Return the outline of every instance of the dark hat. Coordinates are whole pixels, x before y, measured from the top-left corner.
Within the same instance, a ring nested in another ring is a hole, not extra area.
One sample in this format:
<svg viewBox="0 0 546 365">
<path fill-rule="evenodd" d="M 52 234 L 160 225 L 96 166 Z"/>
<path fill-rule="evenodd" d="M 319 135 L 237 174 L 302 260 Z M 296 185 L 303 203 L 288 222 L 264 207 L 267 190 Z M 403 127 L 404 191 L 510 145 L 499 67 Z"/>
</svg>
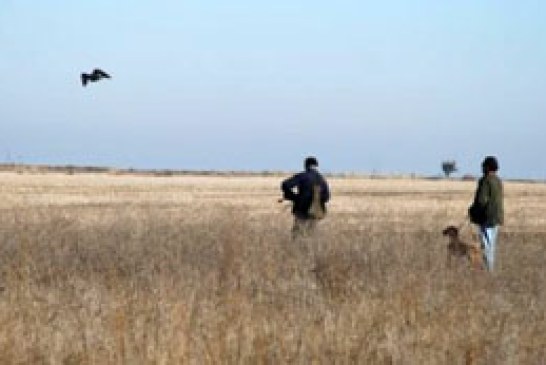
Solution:
<svg viewBox="0 0 546 365">
<path fill-rule="evenodd" d="M 318 162 L 316 158 L 311 156 L 310 156 L 306 158 L 304 164 L 306 170 L 312 167 L 312 166 L 317 167 L 318 167 Z"/>
<path fill-rule="evenodd" d="M 497 171 L 498 169 L 499 168 L 497 159 L 493 156 L 487 156 L 482 163 L 482 166 L 484 170 L 489 171 Z"/>
</svg>

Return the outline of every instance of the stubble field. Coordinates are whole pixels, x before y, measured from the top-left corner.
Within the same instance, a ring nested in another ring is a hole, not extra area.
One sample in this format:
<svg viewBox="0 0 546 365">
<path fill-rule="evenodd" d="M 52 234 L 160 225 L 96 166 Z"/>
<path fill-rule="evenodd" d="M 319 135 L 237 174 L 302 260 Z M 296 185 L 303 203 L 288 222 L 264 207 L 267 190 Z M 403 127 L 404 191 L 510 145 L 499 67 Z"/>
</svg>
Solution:
<svg viewBox="0 0 546 365">
<path fill-rule="evenodd" d="M 329 212 L 313 236 L 293 242 L 289 234 L 292 222 L 288 206 L 276 202 L 282 177 L 147 177 L 100 174 L 28 174 L 0 173 L 0 364 L 441 364 L 544 364 L 546 360 L 546 253 L 546 184 L 505 183 L 505 224 L 499 236 L 496 271 L 492 274 L 470 270 L 463 261 L 455 268 L 445 268 L 447 240 L 440 234 L 444 226 L 461 224 L 474 193 L 475 182 L 396 179 L 330 178 L 332 195 Z M 461 235 L 468 241 L 476 239 L 468 224 Z"/>
</svg>

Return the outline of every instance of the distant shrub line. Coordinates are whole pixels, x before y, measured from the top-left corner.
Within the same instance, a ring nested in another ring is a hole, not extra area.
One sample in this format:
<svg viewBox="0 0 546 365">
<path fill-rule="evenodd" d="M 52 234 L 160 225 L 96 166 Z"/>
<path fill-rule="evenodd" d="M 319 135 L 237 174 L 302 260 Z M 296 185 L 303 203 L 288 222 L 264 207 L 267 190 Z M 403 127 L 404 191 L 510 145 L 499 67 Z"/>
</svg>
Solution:
<svg viewBox="0 0 546 365">
<path fill-rule="evenodd" d="M 101 166 L 82 166 L 69 164 L 63 165 L 51 165 L 8 163 L 0 163 L 0 172 L 33 173 L 63 173 L 68 175 L 79 174 L 92 174 L 131 175 L 164 177 L 185 176 L 239 176 L 243 177 L 260 176 L 264 177 L 271 176 L 286 176 L 294 173 L 294 171 L 284 171 L 264 170 L 260 171 L 244 170 L 220 170 L 158 169 L 117 168 Z M 430 176 L 414 174 L 388 174 L 347 172 L 337 173 L 325 172 L 324 175 L 328 177 L 341 178 L 358 178 L 381 179 L 401 179 L 442 180 L 447 178 L 443 176 Z M 508 181 L 526 183 L 546 183 L 544 180 L 522 179 L 504 179 Z M 458 180 L 467 181 L 474 181 L 478 179 L 474 176 L 469 174 L 465 174 Z"/>
</svg>

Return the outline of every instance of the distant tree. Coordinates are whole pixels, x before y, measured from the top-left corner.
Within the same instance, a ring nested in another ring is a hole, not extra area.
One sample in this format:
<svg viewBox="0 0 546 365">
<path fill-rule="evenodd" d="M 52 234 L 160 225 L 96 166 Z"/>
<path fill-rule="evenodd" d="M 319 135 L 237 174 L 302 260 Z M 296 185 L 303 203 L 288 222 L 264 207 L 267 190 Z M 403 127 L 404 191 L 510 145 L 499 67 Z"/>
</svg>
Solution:
<svg viewBox="0 0 546 365">
<path fill-rule="evenodd" d="M 442 169 L 446 177 L 449 177 L 452 173 L 457 171 L 456 162 L 457 161 L 452 160 L 450 161 L 443 161 L 442 164 Z"/>
</svg>

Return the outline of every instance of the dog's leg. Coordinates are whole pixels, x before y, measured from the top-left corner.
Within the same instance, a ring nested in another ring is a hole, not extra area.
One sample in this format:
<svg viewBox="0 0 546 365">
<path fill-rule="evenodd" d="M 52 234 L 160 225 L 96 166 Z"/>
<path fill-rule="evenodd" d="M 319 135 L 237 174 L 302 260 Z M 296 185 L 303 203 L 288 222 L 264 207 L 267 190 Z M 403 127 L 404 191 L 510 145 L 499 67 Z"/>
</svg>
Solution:
<svg viewBox="0 0 546 365">
<path fill-rule="evenodd" d="M 468 257 L 470 262 L 473 269 L 478 270 L 483 270 L 483 263 L 481 255 L 481 252 L 474 247 L 470 247 Z"/>
</svg>

